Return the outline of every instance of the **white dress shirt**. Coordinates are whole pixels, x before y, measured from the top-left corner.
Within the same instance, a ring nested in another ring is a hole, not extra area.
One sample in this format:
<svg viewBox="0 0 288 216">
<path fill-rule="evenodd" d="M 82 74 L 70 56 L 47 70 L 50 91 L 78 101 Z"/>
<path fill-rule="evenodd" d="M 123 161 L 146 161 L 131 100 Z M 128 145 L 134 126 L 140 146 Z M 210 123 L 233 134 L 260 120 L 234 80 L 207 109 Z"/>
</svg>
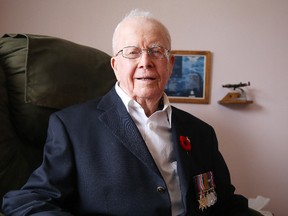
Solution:
<svg viewBox="0 0 288 216">
<path fill-rule="evenodd" d="M 177 162 L 174 156 L 171 129 L 171 120 L 172 110 L 167 97 L 164 92 L 163 99 L 164 105 L 163 109 L 159 110 L 154 113 L 149 117 L 146 116 L 143 109 L 136 101 L 131 98 L 119 87 L 117 82 L 115 86 L 116 91 L 122 100 L 127 110 L 131 116 L 138 128 L 154 160 L 160 172 L 166 183 L 170 197 L 172 208 L 172 216 L 175 216 L 183 213 L 183 207 L 180 188 L 179 181 L 179 177 L 177 173 Z"/>
</svg>

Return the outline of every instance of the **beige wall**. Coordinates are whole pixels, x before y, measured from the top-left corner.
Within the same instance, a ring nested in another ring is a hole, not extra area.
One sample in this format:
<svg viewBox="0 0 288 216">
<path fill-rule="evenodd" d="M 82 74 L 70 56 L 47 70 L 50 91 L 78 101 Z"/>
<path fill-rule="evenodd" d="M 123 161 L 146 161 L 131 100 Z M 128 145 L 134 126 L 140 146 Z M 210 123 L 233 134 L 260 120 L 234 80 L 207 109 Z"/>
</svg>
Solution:
<svg viewBox="0 0 288 216">
<path fill-rule="evenodd" d="M 268 208 L 278 216 L 287 216 L 288 174 L 288 131 L 288 115 L 287 111 L 288 103 L 287 89 L 288 77 L 287 69 L 288 55 L 288 0 L 183 0 L 179 1 L 171 0 L 149 0 L 143 1 L 127 0 L 123 1 L 103 0 L 24 0 L 0 0 L 0 34 L 9 33 L 28 33 L 52 35 L 68 39 L 86 45 L 93 46 L 111 54 L 111 35 L 118 20 L 131 9 L 137 7 L 150 10 L 166 24 L 170 30 L 173 40 L 173 49 L 192 50 L 209 50 L 213 53 L 211 99 L 211 103 L 207 105 L 191 104 L 174 104 L 177 106 L 203 119 L 213 125 L 218 135 L 220 147 L 230 169 L 234 184 L 237 188 L 237 192 L 250 197 L 261 195 L 272 198 Z M 229 90 L 222 88 L 222 84 L 241 82 L 251 81 L 251 86 L 247 88 L 248 96 L 255 102 L 247 106 L 226 107 L 217 103 Z"/>
</svg>

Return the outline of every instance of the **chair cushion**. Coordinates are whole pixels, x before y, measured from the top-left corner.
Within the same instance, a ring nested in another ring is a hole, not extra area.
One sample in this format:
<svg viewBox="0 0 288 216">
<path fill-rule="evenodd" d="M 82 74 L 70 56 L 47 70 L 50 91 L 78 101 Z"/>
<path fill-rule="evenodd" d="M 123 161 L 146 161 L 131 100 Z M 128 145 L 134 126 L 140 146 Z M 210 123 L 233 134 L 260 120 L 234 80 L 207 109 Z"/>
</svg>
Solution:
<svg viewBox="0 0 288 216">
<path fill-rule="evenodd" d="M 32 35 L 5 35 L 2 39 L 6 54 L 10 56 L 5 62 L 9 61 L 9 67 L 13 70 L 17 69 L 25 74 L 25 100 L 26 102 L 41 106 L 60 109 L 70 105 L 88 100 L 105 94 L 114 84 L 116 80 L 112 69 L 110 65 L 110 56 L 103 52 L 94 48 L 77 44 L 63 39 L 53 37 Z"/>
</svg>

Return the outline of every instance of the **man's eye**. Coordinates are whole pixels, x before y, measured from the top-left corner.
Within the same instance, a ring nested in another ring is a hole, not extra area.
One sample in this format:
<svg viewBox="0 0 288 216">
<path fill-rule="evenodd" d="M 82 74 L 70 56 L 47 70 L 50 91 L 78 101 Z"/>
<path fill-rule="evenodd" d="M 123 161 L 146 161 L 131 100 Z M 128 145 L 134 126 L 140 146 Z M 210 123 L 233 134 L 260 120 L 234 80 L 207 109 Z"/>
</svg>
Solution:
<svg viewBox="0 0 288 216">
<path fill-rule="evenodd" d="M 160 54 L 163 53 L 159 50 L 152 50 L 152 53 L 155 54 Z"/>
<path fill-rule="evenodd" d="M 137 50 L 132 50 L 128 53 L 134 55 L 136 54 L 139 54 L 139 51 Z"/>
<path fill-rule="evenodd" d="M 150 50 L 152 51 L 150 52 L 155 53 L 162 54 L 163 53 L 163 49 L 159 48 L 161 47 L 157 47 Z"/>
</svg>

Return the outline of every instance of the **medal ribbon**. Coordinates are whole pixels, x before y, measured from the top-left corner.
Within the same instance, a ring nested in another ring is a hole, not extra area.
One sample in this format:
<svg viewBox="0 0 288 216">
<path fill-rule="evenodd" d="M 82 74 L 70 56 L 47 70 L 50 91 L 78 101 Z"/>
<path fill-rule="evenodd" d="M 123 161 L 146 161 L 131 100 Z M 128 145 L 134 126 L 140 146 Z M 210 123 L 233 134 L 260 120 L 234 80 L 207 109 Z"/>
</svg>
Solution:
<svg viewBox="0 0 288 216">
<path fill-rule="evenodd" d="M 207 194 L 210 191 L 214 191 L 216 187 L 215 184 L 214 177 L 212 171 L 209 171 L 209 172 L 197 175 L 198 176 L 194 176 L 194 180 L 196 188 L 197 188 L 197 193 L 198 191 L 199 196 Z"/>
</svg>

